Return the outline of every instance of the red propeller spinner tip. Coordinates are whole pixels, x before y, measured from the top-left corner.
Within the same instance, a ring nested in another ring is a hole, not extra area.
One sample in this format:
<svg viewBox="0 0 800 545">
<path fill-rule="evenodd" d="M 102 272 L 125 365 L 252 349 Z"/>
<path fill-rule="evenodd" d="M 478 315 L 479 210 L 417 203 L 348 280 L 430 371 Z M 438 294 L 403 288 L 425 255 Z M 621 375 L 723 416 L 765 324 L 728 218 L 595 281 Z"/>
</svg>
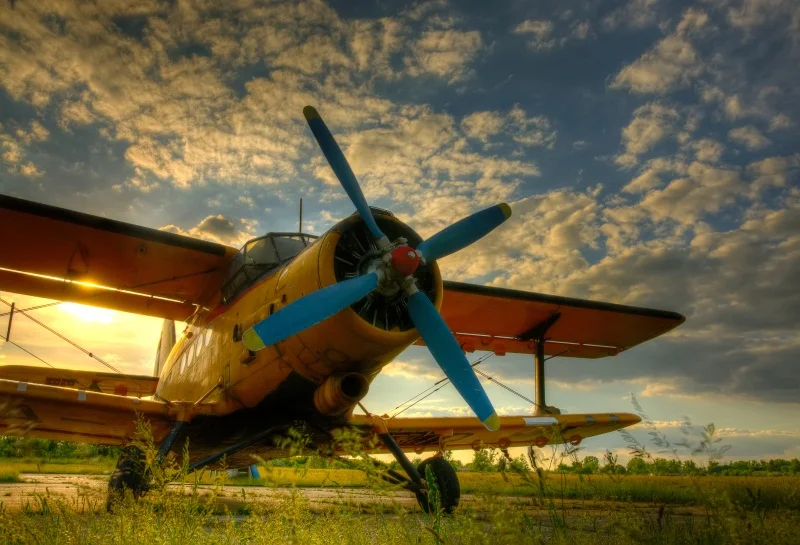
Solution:
<svg viewBox="0 0 800 545">
<path fill-rule="evenodd" d="M 392 267 L 403 276 L 409 276 L 413 274 L 419 266 L 420 258 L 416 251 L 409 246 L 405 245 L 396 248 L 391 252 Z"/>
</svg>

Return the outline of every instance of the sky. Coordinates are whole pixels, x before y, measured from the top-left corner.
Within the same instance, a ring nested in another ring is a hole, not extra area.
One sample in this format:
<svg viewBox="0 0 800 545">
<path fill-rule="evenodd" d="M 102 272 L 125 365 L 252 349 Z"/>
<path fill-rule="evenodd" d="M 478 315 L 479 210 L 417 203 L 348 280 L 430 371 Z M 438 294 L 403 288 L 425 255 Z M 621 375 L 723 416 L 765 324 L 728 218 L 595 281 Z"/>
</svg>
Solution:
<svg viewBox="0 0 800 545">
<path fill-rule="evenodd" d="M 268 231 L 296 231 L 298 200 L 304 199 L 304 231 L 320 234 L 354 210 L 303 122 L 302 107 L 314 104 L 338 139 L 371 204 L 387 208 L 425 237 L 471 213 L 502 201 L 512 205 L 513 218 L 485 239 L 439 263 L 447 279 L 678 311 L 688 321 L 666 336 L 612 358 L 598 360 L 556 359 L 548 363 L 548 403 L 570 412 L 632 412 L 631 393 L 668 437 L 680 438 L 679 424 L 685 416 L 698 426 L 714 422 L 731 458 L 800 457 L 800 292 L 796 287 L 800 272 L 800 75 L 800 5 L 790 0 L 709 0 L 695 3 L 637 0 L 614 2 L 414 2 L 100 1 L 79 3 L 16 0 L 0 4 L 0 193 L 237 246 Z M 126 372 L 151 373 L 160 324 L 159 320 L 62 304 L 35 312 L 37 317 Z M 375 413 L 387 412 L 443 376 L 425 348 L 411 347 L 377 378 L 364 404 Z M 12 337 L 25 348 L 60 367 L 97 368 L 97 363 L 23 318 L 17 318 Z M 533 392 L 533 364 L 529 356 L 491 357 L 480 367 L 530 398 Z M 447 386 L 405 414 L 426 415 L 469 414 L 463 401 Z M 489 383 L 486 391 L 503 414 L 528 413 L 530 404 Z M 584 442 L 585 453 L 627 452 L 621 436 L 614 434 Z M 16 347 L 0 345 L 0 364 L 38 364 Z M 2 298 L 28 306 L 42 301 L 0 291 Z"/>
</svg>

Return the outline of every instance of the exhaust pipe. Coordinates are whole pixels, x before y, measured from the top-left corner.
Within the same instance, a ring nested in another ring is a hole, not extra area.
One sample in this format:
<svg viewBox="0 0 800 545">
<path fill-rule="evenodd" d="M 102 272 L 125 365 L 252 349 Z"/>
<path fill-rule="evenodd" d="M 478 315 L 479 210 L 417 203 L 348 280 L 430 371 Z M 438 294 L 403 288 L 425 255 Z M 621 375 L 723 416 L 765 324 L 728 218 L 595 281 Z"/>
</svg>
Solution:
<svg viewBox="0 0 800 545">
<path fill-rule="evenodd" d="M 328 416 L 334 416 L 342 414 L 359 402 L 368 392 L 369 384 L 365 376 L 358 373 L 346 373 L 328 377 L 322 385 L 317 388 L 314 394 L 314 403 L 317 410 L 322 414 Z"/>
</svg>

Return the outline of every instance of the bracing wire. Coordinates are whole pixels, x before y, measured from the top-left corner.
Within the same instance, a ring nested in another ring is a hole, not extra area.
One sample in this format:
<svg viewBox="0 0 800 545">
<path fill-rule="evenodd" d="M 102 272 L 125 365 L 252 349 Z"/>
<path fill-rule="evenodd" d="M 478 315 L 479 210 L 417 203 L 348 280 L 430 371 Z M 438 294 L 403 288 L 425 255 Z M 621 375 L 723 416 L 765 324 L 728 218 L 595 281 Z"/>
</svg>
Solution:
<svg viewBox="0 0 800 545">
<path fill-rule="evenodd" d="M 29 319 L 73 346 L 77 348 L 92 358 L 119 374 L 125 374 L 111 364 L 107 362 L 63 335 L 25 312 L 24 310 L 15 310 Z M 0 301 L 1 302 L 9 306 L 12 304 L 1 298 Z M 13 345 L 20 347 L 17 344 L 12 342 Z M 42 359 L 37 357 L 37 359 Z"/>
<path fill-rule="evenodd" d="M 397 412 L 390 416 L 391 420 L 440 390 L 450 382 L 449 378 L 446 377 L 441 379 L 424 391 L 405 402 L 397 406 L 392 410 Z M 471 365 L 473 369 L 478 365 L 482 363 L 495 354 L 492 351 L 479 358 L 474 362 Z M 402 409 L 398 411 L 401 407 L 404 407 Z"/>
<path fill-rule="evenodd" d="M 15 312 L 29 311 L 36 310 L 53 306 L 60 305 L 66 301 L 55 301 L 53 302 L 23 309 L 15 309 L 14 313 Z M 0 317 L 8 316 L 12 313 L 10 312 L 0 313 Z"/>
<path fill-rule="evenodd" d="M 440 390 L 451 381 L 446 377 L 436 382 L 432 386 L 396 407 L 391 411 L 397 411 L 388 418 L 393 419 L 417 404 Z M 487 374 L 475 367 L 490 357 L 494 355 L 491 351 L 471 364 L 476 374 L 480 375 L 488 381 L 496 384 L 507 391 L 515 395 L 536 407 L 540 406 L 533 400 L 515 390 L 494 377 Z"/>
<path fill-rule="evenodd" d="M 17 343 L 9 340 L 0 334 L 0 338 L 7 343 L 12 345 L 34 358 L 48 366 L 58 372 L 63 370 L 56 367 L 47 361 L 33 353 Z M 76 379 L 76 383 L 83 388 L 87 388 L 88 387 Z M 64 377 L 73 380 L 75 378 L 71 375 L 64 375 Z"/>
</svg>

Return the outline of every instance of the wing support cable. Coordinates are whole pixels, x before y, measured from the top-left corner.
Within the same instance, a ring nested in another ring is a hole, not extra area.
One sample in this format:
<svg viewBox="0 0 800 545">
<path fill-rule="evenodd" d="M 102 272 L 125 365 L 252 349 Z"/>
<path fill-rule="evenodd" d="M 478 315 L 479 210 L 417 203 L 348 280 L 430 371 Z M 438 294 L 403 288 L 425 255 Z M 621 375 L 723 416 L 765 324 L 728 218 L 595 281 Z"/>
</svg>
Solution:
<svg viewBox="0 0 800 545">
<path fill-rule="evenodd" d="M 54 334 L 71 345 L 77 348 L 92 358 L 121 375 L 127 375 L 112 365 L 76 343 L 65 336 L 59 333 L 50 327 L 26 313 L 24 310 L 17 310 L 14 312 L 21 314 L 40 326 Z M 10 306 L 14 305 L 1 298 L 0 297 L 0 302 Z M 11 343 L 17 346 L 16 343 Z"/>
<path fill-rule="evenodd" d="M 494 377 L 489 375 L 475 367 L 495 354 L 491 352 L 477 359 L 472 365 L 474 372 L 489 381 L 496 384 L 507 391 L 515 395 L 534 406 L 536 411 L 547 408 L 510 387 Z M 397 406 L 393 411 L 396 411 L 402 407 L 403 408 L 388 418 L 393 419 L 435 393 L 445 386 L 449 383 L 449 378 L 443 378 L 427 389 L 405 402 Z M 546 359 L 550 359 L 564 353 L 563 352 Z"/>
<path fill-rule="evenodd" d="M 408 400 L 395 407 L 392 411 L 398 411 L 402 406 L 403 408 L 399 412 L 395 412 L 389 419 L 393 419 L 417 404 L 440 390 L 450 382 L 449 378 L 445 377 L 436 382 L 432 386 Z M 495 354 L 491 352 L 483 356 L 482 356 L 475 361 L 471 365 L 473 369 L 478 365 L 482 363 Z"/>
</svg>

